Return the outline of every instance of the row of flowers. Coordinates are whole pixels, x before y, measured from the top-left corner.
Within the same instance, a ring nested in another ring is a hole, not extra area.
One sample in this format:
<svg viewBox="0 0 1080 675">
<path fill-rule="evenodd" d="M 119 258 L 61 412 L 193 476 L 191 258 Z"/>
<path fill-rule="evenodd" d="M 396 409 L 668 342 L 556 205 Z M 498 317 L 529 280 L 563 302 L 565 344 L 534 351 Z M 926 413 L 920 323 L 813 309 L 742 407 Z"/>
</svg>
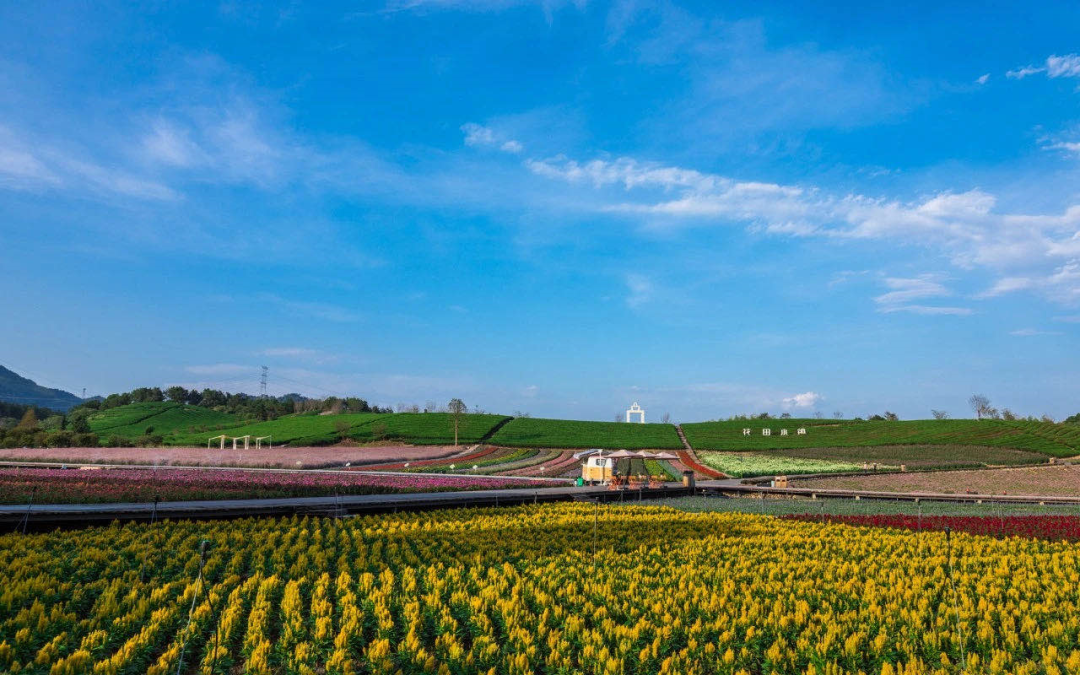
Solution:
<svg viewBox="0 0 1080 675">
<path fill-rule="evenodd" d="M 389 475 L 346 473 L 249 471 L 222 469 L 112 469 L 88 470 L 33 468 L 0 468 L 0 503 L 26 503 L 32 496 L 35 503 L 146 502 L 158 497 L 161 501 L 208 499 L 378 494 L 529 487 L 544 487 L 528 480 L 499 477 L 468 477 L 425 475 Z"/>
<path fill-rule="evenodd" d="M 942 531 L 948 528 L 953 531 L 990 536 L 1016 536 L 1041 539 L 1080 541 L 1080 515 L 1032 515 L 964 516 L 883 514 L 879 515 L 832 515 L 798 514 L 785 517 L 798 520 L 823 521 L 861 526 L 899 528 L 918 531 Z"/>
<path fill-rule="evenodd" d="M 126 526 L 0 538 L 0 671 L 57 675 L 156 673 L 315 673 L 490 674 L 583 673 L 600 675 L 797 673 L 950 674 L 959 673 L 1072 673 L 1080 671 L 1080 597 L 1076 592 L 1080 547 L 1073 543 L 955 535 L 948 550 L 943 537 L 738 514 L 690 514 L 665 508 L 565 505 L 358 517 L 346 521 L 302 518 Z"/>
</svg>

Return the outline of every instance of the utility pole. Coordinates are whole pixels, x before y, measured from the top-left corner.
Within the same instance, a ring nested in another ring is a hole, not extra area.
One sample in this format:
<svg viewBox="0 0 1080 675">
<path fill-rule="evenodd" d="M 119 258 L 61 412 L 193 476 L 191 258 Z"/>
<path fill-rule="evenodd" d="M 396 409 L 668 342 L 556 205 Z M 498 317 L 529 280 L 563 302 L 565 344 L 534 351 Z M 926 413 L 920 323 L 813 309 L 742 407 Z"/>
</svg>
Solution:
<svg viewBox="0 0 1080 675">
<path fill-rule="evenodd" d="M 260 391 L 260 398 L 267 398 L 267 391 L 268 369 L 264 364 L 261 368 Z"/>
</svg>

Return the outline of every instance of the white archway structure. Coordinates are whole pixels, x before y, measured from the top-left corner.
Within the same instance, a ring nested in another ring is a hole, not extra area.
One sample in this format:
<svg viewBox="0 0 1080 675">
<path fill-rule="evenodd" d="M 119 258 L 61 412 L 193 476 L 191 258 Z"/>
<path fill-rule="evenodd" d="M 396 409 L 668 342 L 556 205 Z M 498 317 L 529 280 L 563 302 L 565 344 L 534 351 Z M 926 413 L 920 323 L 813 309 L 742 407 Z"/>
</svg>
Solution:
<svg viewBox="0 0 1080 675">
<path fill-rule="evenodd" d="M 631 423 L 631 417 L 635 415 L 639 416 L 638 423 L 645 424 L 645 411 L 641 408 L 637 402 L 634 402 L 630 408 L 626 412 L 626 422 Z"/>
</svg>

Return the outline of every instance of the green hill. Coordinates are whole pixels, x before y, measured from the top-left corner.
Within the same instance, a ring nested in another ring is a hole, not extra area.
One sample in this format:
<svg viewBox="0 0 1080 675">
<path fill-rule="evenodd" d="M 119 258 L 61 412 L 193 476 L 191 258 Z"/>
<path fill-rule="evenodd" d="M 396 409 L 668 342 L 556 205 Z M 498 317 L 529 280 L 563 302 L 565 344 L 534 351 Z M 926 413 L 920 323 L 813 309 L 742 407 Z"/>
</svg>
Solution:
<svg viewBox="0 0 1080 675">
<path fill-rule="evenodd" d="M 126 405 L 95 413 L 88 418 L 91 428 L 105 443 L 111 436 L 118 436 L 132 441 L 148 433 L 162 436 L 166 445 L 189 446 L 205 446 L 209 438 L 221 434 L 232 436 L 271 436 L 273 444 L 310 445 L 332 444 L 346 438 L 362 442 L 377 440 L 392 440 L 421 445 L 437 445 L 454 443 L 452 416 L 446 413 L 362 413 L 329 415 L 307 414 L 288 415 L 270 421 L 251 422 L 230 414 L 203 407 L 167 402 L 147 402 Z M 459 431 L 459 443 L 476 443 L 507 418 L 502 415 L 463 415 Z"/>
<path fill-rule="evenodd" d="M 682 449 L 682 444 L 673 425 L 666 424 L 646 424 L 580 421 L 534 418 L 515 418 L 498 430 L 490 440 L 493 444 L 507 446 L 569 448 Z"/>
<path fill-rule="evenodd" d="M 205 445 L 209 437 L 222 433 L 232 436 L 250 435 L 255 436 L 270 436 L 274 444 L 288 444 L 296 446 L 333 444 L 345 438 L 361 442 L 380 440 L 391 440 L 420 445 L 441 445 L 455 442 L 451 415 L 444 413 L 398 413 L 390 414 L 356 413 L 352 414 L 322 415 L 305 414 L 285 416 L 271 421 L 234 426 L 224 430 L 207 433 L 184 433 L 166 437 L 166 442 L 171 445 Z M 463 416 L 459 430 L 459 442 L 463 444 L 476 443 L 506 417 L 498 415 L 482 415 L 471 414 Z"/>
<path fill-rule="evenodd" d="M 0 365 L 0 401 L 43 407 L 58 411 L 65 411 L 81 403 L 82 399 L 66 391 L 44 387 L 27 378 L 23 377 Z"/>
<path fill-rule="evenodd" d="M 860 421 L 805 419 L 756 419 L 685 424 L 681 427 L 694 450 L 758 450 L 895 445 L 956 445 L 1001 447 L 1032 451 L 1055 457 L 1068 457 L 1080 454 L 1080 427 L 1040 422 L 960 419 L 954 420 Z M 805 435 L 796 434 L 799 427 L 808 429 Z M 766 428 L 771 429 L 771 436 L 764 436 L 761 431 Z M 743 428 L 752 429 L 749 436 L 743 436 Z M 780 436 L 781 429 L 788 429 L 788 436 Z"/>
<path fill-rule="evenodd" d="M 133 439 L 146 434 L 149 427 L 153 435 L 168 436 L 204 428 L 209 429 L 236 426 L 242 422 L 233 415 L 198 406 L 185 405 L 172 402 L 146 402 L 131 404 L 94 413 L 87 419 L 92 431 L 98 434 L 103 440 L 110 436 L 117 436 Z"/>
</svg>

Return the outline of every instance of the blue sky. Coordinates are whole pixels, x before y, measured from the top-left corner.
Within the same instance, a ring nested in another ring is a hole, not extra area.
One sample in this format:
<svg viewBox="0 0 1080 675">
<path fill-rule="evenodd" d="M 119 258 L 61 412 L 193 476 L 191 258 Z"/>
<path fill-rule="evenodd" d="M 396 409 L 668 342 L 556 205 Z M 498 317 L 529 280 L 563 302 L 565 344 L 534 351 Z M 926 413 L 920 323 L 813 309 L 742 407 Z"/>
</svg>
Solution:
<svg viewBox="0 0 1080 675">
<path fill-rule="evenodd" d="M 360 395 L 382 404 L 443 402 L 453 395 L 494 412 L 609 420 L 637 400 L 654 420 L 666 411 L 682 422 L 757 411 L 865 415 L 890 409 L 907 418 L 928 416 L 931 407 L 968 417 L 966 398 L 977 391 L 1021 414 L 1064 416 L 1080 411 L 1080 7 L 1074 3 L 922 4 L 874 8 L 862 3 L 803 3 L 545 2 L 422 0 L 318 7 L 246 2 L 169 5 L 4 3 L 0 13 L 0 314 L 11 319 L 0 335 L 0 362 L 49 386 L 99 393 L 170 383 L 257 392 L 260 365 L 269 365 L 271 393 Z"/>
</svg>

